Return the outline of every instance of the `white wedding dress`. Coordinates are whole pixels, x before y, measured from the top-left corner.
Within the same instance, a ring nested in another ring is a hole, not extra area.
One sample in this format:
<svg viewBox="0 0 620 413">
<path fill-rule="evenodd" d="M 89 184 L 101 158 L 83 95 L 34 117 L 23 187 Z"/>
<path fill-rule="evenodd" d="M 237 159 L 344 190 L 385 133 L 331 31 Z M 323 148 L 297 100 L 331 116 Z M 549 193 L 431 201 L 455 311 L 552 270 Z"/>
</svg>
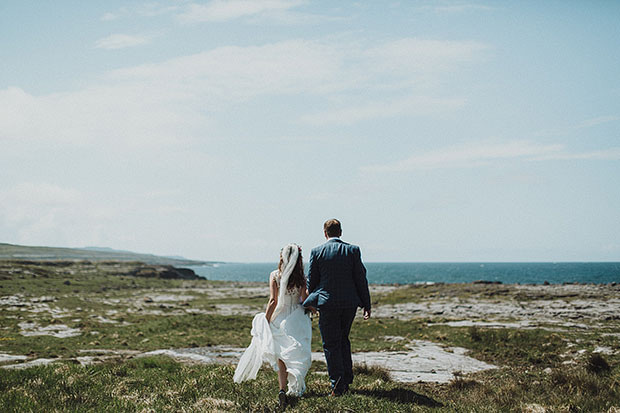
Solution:
<svg viewBox="0 0 620 413">
<path fill-rule="evenodd" d="M 312 330 L 310 317 L 306 314 L 300 302 L 300 289 L 287 290 L 286 285 L 282 287 L 278 271 L 274 271 L 270 276 L 275 276 L 280 292 L 278 298 L 278 303 L 273 315 L 271 323 L 267 322 L 265 313 L 259 313 L 253 319 L 251 332 L 252 340 L 250 345 L 241 357 L 233 378 L 234 382 L 239 383 L 246 380 L 255 379 L 258 371 L 264 362 L 268 363 L 274 370 L 278 372 L 278 359 L 282 360 L 286 366 L 288 375 L 288 395 L 301 396 L 305 390 L 305 377 L 311 365 L 311 342 Z"/>
</svg>

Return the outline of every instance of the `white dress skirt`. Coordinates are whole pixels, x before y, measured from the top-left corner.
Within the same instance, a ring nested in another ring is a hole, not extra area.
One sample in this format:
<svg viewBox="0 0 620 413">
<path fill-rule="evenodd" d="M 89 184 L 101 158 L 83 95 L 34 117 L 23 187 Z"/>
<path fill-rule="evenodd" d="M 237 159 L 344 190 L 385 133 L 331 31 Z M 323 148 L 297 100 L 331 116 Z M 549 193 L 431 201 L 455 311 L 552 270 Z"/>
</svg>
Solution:
<svg viewBox="0 0 620 413">
<path fill-rule="evenodd" d="M 234 382 L 239 383 L 246 380 L 255 379 L 258 371 L 263 363 L 268 363 L 277 373 L 278 369 L 278 358 L 283 361 L 287 369 L 288 395 L 301 396 L 305 390 L 305 377 L 311 365 L 311 345 L 312 329 L 310 317 L 305 313 L 300 301 L 300 291 L 296 289 L 285 293 L 281 309 L 272 319 L 271 323 L 267 322 L 264 312 L 256 315 L 253 320 L 251 329 L 252 341 L 241 357 L 233 378 Z"/>
</svg>

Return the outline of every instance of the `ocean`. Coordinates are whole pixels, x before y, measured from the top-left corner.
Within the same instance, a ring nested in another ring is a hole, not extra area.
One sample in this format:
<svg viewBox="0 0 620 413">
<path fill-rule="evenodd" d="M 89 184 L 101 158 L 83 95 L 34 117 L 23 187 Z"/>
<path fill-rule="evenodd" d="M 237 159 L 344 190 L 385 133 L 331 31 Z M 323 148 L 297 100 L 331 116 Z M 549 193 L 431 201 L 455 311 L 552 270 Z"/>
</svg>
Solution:
<svg viewBox="0 0 620 413">
<path fill-rule="evenodd" d="M 387 284 L 446 283 L 465 283 L 479 280 L 496 281 L 506 284 L 542 284 L 546 281 L 552 284 L 571 283 L 590 283 L 601 284 L 620 282 L 620 262 L 572 262 L 542 263 L 384 263 L 371 262 L 366 263 L 368 283 L 379 284 Z M 276 263 L 223 263 L 210 266 L 198 266 L 190 267 L 199 275 L 211 280 L 242 281 L 268 281 L 269 273 L 278 267 Z"/>
</svg>

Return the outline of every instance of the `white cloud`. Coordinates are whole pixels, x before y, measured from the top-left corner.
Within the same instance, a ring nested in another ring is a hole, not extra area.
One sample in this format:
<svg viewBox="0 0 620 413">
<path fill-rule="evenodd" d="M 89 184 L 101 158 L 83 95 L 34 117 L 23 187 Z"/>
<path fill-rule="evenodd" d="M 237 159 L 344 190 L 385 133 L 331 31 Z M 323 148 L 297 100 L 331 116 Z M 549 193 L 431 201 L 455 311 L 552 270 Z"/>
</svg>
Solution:
<svg viewBox="0 0 620 413">
<path fill-rule="evenodd" d="M 483 11 L 492 10 L 492 8 L 488 6 L 476 4 L 457 4 L 455 5 L 437 6 L 432 9 L 437 12 L 456 13 L 460 13 L 468 11 Z"/>
<path fill-rule="evenodd" d="M 500 161 L 513 160 L 536 161 L 563 160 L 620 160 L 620 148 L 610 148 L 601 150 L 584 152 L 567 152 L 565 146 L 561 144 L 541 144 L 524 140 L 493 143 L 481 142 L 446 147 L 435 150 L 417 153 L 405 159 L 386 164 L 370 166 L 362 169 L 371 172 L 401 172 L 425 169 L 468 168 L 483 166 Z"/>
<path fill-rule="evenodd" d="M 215 100 L 221 101 L 243 100 L 260 95 L 282 95 L 298 93 L 320 93 L 323 89 L 332 90 L 342 88 L 340 80 L 345 58 L 337 46 L 302 40 L 293 40 L 258 46 L 243 47 L 231 46 L 220 47 L 205 52 L 173 59 L 161 63 L 144 65 L 112 72 L 109 78 L 121 81 L 138 81 L 142 83 L 152 83 L 173 90 L 184 96 L 191 94 L 202 99 L 207 97 L 207 102 Z"/>
<path fill-rule="evenodd" d="M 592 151 L 572 153 L 552 153 L 535 157 L 532 159 L 537 161 L 556 160 L 620 160 L 620 147 L 614 147 L 605 149 Z"/>
<path fill-rule="evenodd" d="M 97 40 L 94 47 L 104 49 L 113 50 L 126 48 L 139 46 L 147 44 L 151 41 L 151 36 L 143 35 L 113 34 L 104 38 Z"/>
<path fill-rule="evenodd" d="M 367 103 L 360 105 L 353 104 L 344 108 L 333 110 L 329 110 L 302 116 L 301 120 L 308 123 L 325 125 L 326 124 L 351 124 L 364 120 L 388 118 L 398 116 L 419 116 L 445 112 L 465 105 L 465 100 L 461 98 L 437 98 L 426 96 L 409 96 L 404 98 L 399 98 L 386 101 L 380 101 Z"/>
<path fill-rule="evenodd" d="M 76 202 L 81 199 L 81 194 L 77 190 L 70 188 L 66 188 L 47 183 L 39 183 L 25 182 L 17 185 L 8 192 L 3 193 L 3 199 L 11 199 L 17 203 L 22 205 L 26 203 L 34 203 L 40 206 L 60 206 Z M 14 211 L 18 213 L 21 211 Z"/>
<path fill-rule="evenodd" d="M 177 202 L 177 198 L 169 198 L 154 199 L 147 194 L 135 193 L 128 197 L 118 193 L 101 194 L 96 190 L 82 190 L 47 182 L 22 182 L 5 189 L 0 189 L 0 228 L 8 230 L 12 238 L 6 241 L 29 245 L 77 246 L 94 245 L 111 245 L 123 247 L 123 243 L 139 243 L 144 241 L 135 239 L 138 233 L 140 238 L 150 232 L 153 240 L 162 234 L 157 232 L 180 216 L 186 216 L 192 211 Z M 164 190 L 153 190 L 164 194 Z M 126 230 L 133 227 L 136 232 Z"/>
<path fill-rule="evenodd" d="M 473 167 L 483 165 L 493 161 L 545 155 L 551 153 L 556 153 L 562 149 L 562 145 L 542 145 L 526 141 L 511 141 L 513 142 L 469 144 L 456 146 L 451 146 L 432 151 L 417 153 L 403 160 L 388 164 L 369 167 L 365 170 L 375 171 L 398 172 L 422 169 L 453 168 Z"/>
<path fill-rule="evenodd" d="M 198 4 L 194 3 L 190 4 L 186 10 L 177 17 L 184 22 L 219 22 L 231 20 L 244 17 L 268 14 L 269 13 L 286 11 L 304 3 L 304 1 L 290 0 L 213 0 L 206 4 Z"/>
<path fill-rule="evenodd" d="M 458 96 L 438 97 L 431 94 L 442 81 L 465 64 L 471 64 L 479 58 L 480 53 L 488 47 L 478 42 L 464 41 L 444 41 L 414 38 L 405 38 L 380 44 L 364 49 L 349 46 L 345 48 L 346 57 L 345 64 L 346 79 L 354 85 L 351 89 L 367 90 L 371 89 L 395 92 L 393 96 L 361 102 L 355 97 L 334 107 L 329 107 L 320 112 L 304 115 L 301 121 L 319 124 L 349 124 L 364 120 L 386 118 L 405 115 L 419 116 L 432 114 L 461 107 L 467 100 Z"/>
<path fill-rule="evenodd" d="M 128 7 L 121 7 L 113 12 L 106 12 L 101 18 L 102 21 L 111 21 L 134 16 L 147 17 L 154 17 L 175 12 L 178 11 L 180 6 L 176 5 L 170 5 L 169 3 L 161 4 L 157 2 L 151 2 Z"/>
<path fill-rule="evenodd" d="M 17 242 L 24 243 L 40 243 L 61 238 L 66 242 L 65 235 L 75 230 L 75 226 L 81 225 L 84 215 L 94 213 L 95 209 L 87 208 L 85 204 L 86 198 L 77 190 L 48 183 L 39 183 L 25 182 L 16 185 L 6 190 L 0 191 L 0 222 L 8 227 L 17 229 Z M 95 232 L 95 228 L 90 228 Z"/>
<path fill-rule="evenodd" d="M 585 120 L 575 125 L 575 128 L 580 129 L 592 127 L 611 122 L 615 121 L 620 120 L 620 116 L 613 115 L 611 116 L 601 116 Z"/>
<path fill-rule="evenodd" d="M 553 136 L 564 135 L 572 133 L 579 130 L 584 129 L 595 127 L 604 124 L 620 120 L 620 116 L 616 115 L 605 115 L 587 119 L 576 123 L 570 124 L 560 127 L 541 130 L 535 133 L 535 136 Z"/>
<path fill-rule="evenodd" d="M 116 79 L 152 82 L 183 94 L 196 94 L 207 107 L 216 99 L 218 105 L 223 101 L 243 101 L 260 95 L 329 94 L 374 88 L 397 91 L 399 95 L 380 100 L 347 102 L 318 113 L 306 115 L 301 120 L 305 122 L 351 123 L 370 118 L 383 118 L 408 114 L 427 114 L 464 105 L 465 100 L 459 96 L 439 97 L 427 94 L 428 84 L 444 78 L 462 65 L 473 63 L 487 46 L 477 42 L 442 41 L 411 38 L 406 38 L 364 48 L 359 45 L 345 42 L 324 42 L 300 40 L 291 40 L 259 46 L 244 47 L 228 46 L 155 64 L 143 65 L 113 72 L 112 77 Z M 413 89 L 425 88 L 423 93 Z"/>
<path fill-rule="evenodd" d="M 449 71 L 464 63 L 470 63 L 479 58 L 481 52 L 489 48 L 483 43 L 472 41 L 457 41 L 414 38 L 404 38 L 398 40 L 387 42 L 368 49 L 363 54 L 368 61 L 374 64 L 368 68 L 378 71 L 401 75 L 426 74 Z"/>
<path fill-rule="evenodd" d="M 106 12 L 101 18 L 102 21 L 110 21 L 115 20 L 119 17 L 115 14 L 110 12 Z"/>
<path fill-rule="evenodd" d="M 449 110 L 464 104 L 465 100 L 458 96 L 438 97 L 429 89 L 415 89 L 416 80 L 423 77 L 441 79 L 464 62 L 473 60 L 483 45 L 467 42 L 448 42 L 404 39 L 365 47 L 350 42 L 293 40 L 248 47 L 226 46 L 161 62 L 115 70 L 100 78 L 98 83 L 76 91 L 36 96 L 14 86 L 0 91 L 0 140 L 40 140 L 66 142 L 113 142 L 134 145 L 170 143 L 188 139 L 204 139 L 216 114 L 252 99 L 277 96 L 281 97 L 310 96 L 326 100 L 326 111 L 307 115 L 304 122 L 351 123 L 366 119 L 435 113 L 440 110 Z M 392 67 L 410 68 L 392 79 Z M 362 90 L 366 99 L 350 98 Z"/>
<path fill-rule="evenodd" d="M 106 142 L 118 145 L 157 145 L 177 142 L 195 134 L 195 130 L 204 130 L 208 124 L 208 119 L 194 108 L 186 107 L 175 102 L 163 91 L 143 89 L 139 84 L 125 84 L 93 87 L 74 92 L 59 93 L 42 96 L 34 96 L 17 87 L 0 90 L 0 140 L 25 141 L 42 141 L 72 143 Z"/>
<path fill-rule="evenodd" d="M 431 5 L 426 5 L 419 8 L 422 10 L 426 10 L 431 11 L 437 13 L 460 13 L 474 11 L 484 11 L 493 10 L 493 7 L 476 3 L 452 1 L 436 1 Z"/>
<path fill-rule="evenodd" d="M 168 2 L 164 5 L 157 3 L 146 3 L 136 7 L 136 13 L 141 16 L 148 17 L 153 17 L 171 13 L 178 11 L 180 6 L 176 5 L 170 5 Z"/>
</svg>

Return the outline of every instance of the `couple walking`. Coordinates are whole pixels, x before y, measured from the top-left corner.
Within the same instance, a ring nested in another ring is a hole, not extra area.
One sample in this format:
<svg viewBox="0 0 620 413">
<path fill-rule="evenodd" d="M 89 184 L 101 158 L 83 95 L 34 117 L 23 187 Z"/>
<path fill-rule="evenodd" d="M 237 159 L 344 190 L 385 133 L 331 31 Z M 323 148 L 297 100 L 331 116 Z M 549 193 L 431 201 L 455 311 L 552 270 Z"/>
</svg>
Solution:
<svg viewBox="0 0 620 413">
<path fill-rule="evenodd" d="M 286 395 L 301 396 L 305 390 L 305 376 L 311 364 L 311 321 L 307 312 L 319 313 L 319 327 L 332 390 L 331 395 L 338 396 L 347 392 L 353 380 L 351 353 L 349 334 L 358 307 L 363 307 L 365 320 L 371 316 L 371 306 L 365 267 L 362 262 L 359 247 L 343 242 L 340 238 L 342 232 L 340 222 L 334 218 L 324 223 L 325 243 L 313 249 L 310 255 L 307 282 L 304 275 L 301 247 L 291 243 L 281 250 L 279 268 L 270 274 L 270 297 L 266 311 L 255 316 L 252 323 L 252 342 L 241 357 L 233 378 L 236 383 L 255 378 L 263 362 L 268 362 L 277 373 L 280 389 L 279 400 L 282 407 L 286 402 Z"/>
</svg>

